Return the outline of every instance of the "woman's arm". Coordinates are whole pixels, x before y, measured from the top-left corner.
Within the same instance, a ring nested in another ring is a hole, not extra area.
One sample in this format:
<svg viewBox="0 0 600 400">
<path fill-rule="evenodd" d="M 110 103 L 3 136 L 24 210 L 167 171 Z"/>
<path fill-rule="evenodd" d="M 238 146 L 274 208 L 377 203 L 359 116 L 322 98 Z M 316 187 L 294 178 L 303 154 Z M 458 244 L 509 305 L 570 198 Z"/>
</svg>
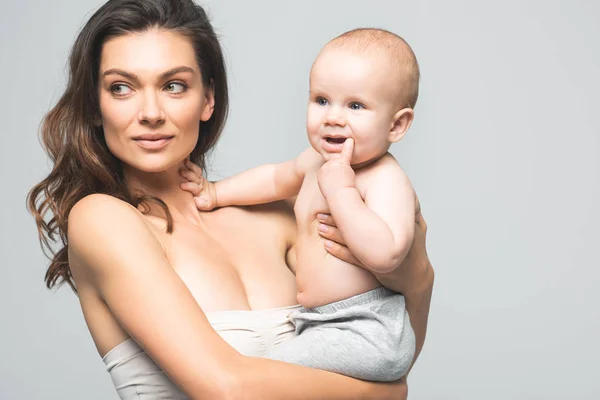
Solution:
<svg viewBox="0 0 600 400">
<path fill-rule="evenodd" d="M 415 226 L 413 243 L 407 255 L 399 267 L 387 274 L 375 274 L 378 280 L 385 286 L 404 295 L 406 299 L 406 306 L 416 337 L 416 351 L 413 364 L 416 360 L 424 344 L 427 329 L 427 325 L 434 279 L 434 272 L 426 251 L 426 241 L 427 225 L 421 213 L 420 203 L 416 197 L 415 210 Z M 330 247 L 326 248 L 331 254 L 345 261 L 361 266 L 360 261 L 346 248 L 344 240 L 330 215 L 320 221 L 329 226 L 328 232 L 320 234 L 332 242 Z"/>
<path fill-rule="evenodd" d="M 415 235 L 411 249 L 399 267 L 390 273 L 376 275 L 377 279 L 385 286 L 404 295 L 406 300 L 406 306 L 416 338 L 416 350 L 413 365 L 421 351 L 425 340 L 434 280 L 434 271 L 426 251 L 426 241 L 427 225 L 421 213 L 419 204 L 417 199 Z"/>
<path fill-rule="evenodd" d="M 69 258 L 75 274 L 86 274 L 119 323 L 128 333 L 157 363 L 172 380 L 192 399 L 218 398 L 223 399 L 365 399 L 405 398 L 402 383 L 390 384 L 370 383 L 323 371 L 270 360 L 242 356 L 229 345 L 214 331 L 200 308 L 183 282 L 169 264 L 160 243 L 153 234 L 139 211 L 118 199 L 104 195 L 92 195 L 83 199 L 74 206 L 69 217 Z"/>
</svg>

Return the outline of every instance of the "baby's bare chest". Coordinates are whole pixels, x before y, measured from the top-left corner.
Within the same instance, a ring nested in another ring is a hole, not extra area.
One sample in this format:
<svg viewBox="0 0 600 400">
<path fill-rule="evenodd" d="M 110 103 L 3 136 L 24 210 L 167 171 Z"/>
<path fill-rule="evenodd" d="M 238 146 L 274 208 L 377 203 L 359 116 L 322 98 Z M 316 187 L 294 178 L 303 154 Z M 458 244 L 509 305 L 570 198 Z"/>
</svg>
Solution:
<svg viewBox="0 0 600 400">
<path fill-rule="evenodd" d="M 310 171 L 306 174 L 302 185 L 297 197 L 294 210 L 298 226 L 301 228 L 308 226 L 316 221 L 317 215 L 321 213 L 326 214 L 330 214 L 330 209 L 328 204 L 319 187 L 318 176 L 318 168 Z M 355 185 L 359 193 L 363 199 L 367 184 L 364 174 L 357 171 L 355 178 Z"/>
</svg>

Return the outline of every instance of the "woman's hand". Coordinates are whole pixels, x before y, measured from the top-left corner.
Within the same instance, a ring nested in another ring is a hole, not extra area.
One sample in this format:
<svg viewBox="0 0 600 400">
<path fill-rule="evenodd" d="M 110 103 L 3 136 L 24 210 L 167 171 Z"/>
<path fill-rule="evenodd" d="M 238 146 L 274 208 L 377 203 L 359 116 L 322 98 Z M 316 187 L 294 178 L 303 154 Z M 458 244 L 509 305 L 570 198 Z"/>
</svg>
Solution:
<svg viewBox="0 0 600 400">
<path fill-rule="evenodd" d="M 416 359 L 424 343 L 434 278 L 434 273 L 426 249 L 426 241 L 427 225 L 422 215 L 419 201 L 416 197 L 415 212 L 415 229 L 413 242 L 408 254 L 398 267 L 386 274 L 376 274 L 376 278 L 386 287 L 403 294 L 406 299 L 406 305 L 416 337 Z M 320 235 L 326 239 L 325 246 L 329 253 L 345 261 L 364 268 L 358 259 L 353 255 L 345 244 L 344 240 L 331 215 L 319 215 L 318 218 L 321 223 L 319 230 Z"/>
</svg>

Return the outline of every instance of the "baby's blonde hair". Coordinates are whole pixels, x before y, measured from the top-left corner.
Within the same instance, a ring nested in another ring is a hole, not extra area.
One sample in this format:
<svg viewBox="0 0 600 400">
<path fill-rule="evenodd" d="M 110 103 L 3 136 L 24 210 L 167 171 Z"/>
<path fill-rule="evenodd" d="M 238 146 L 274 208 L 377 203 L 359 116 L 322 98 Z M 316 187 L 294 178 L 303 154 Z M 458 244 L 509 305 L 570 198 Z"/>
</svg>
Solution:
<svg viewBox="0 0 600 400">
<path fill-rule="evenodd" d="M 396 34 L 386 30 L 377 28 L 359 28 L 344 33 L 333 39 L 326 45 L 324 49 L 347 49 L 361 53 L 375 50 L 381 52 L 390 59 L 394 68 L 398 71 L 398 75 L 400 92 L 399 99 L 402 107 L 414 108 L 418 98 L 420 73 L 418 63 L 415 55 L 411 48 L 405 40 Z"/>
</svg>

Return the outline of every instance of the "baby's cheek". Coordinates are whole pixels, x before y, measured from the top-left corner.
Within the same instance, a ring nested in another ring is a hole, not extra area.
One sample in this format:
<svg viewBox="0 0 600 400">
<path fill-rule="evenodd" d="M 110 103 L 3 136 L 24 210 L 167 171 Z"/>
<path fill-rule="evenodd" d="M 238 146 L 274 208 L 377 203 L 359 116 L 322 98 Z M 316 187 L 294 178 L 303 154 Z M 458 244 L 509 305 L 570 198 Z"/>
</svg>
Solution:
<svg viewBox="0 0 600 400">
<path fill-rule="evenodd" d="M 307 123 L 307 133 L 309 136 L 310 137 L 314 137 L 318 135 L 318 126 L 317 126 L 314 124 L 309 123 L 308 125 Z"/>
<path fill-rule="evenodd" d="M 319 124 L 313 120 L 309 119 L 307 119 L 306 129 L 310 140 L 316 140 L 316 139 L 319 135 Z"/>
</svg>

